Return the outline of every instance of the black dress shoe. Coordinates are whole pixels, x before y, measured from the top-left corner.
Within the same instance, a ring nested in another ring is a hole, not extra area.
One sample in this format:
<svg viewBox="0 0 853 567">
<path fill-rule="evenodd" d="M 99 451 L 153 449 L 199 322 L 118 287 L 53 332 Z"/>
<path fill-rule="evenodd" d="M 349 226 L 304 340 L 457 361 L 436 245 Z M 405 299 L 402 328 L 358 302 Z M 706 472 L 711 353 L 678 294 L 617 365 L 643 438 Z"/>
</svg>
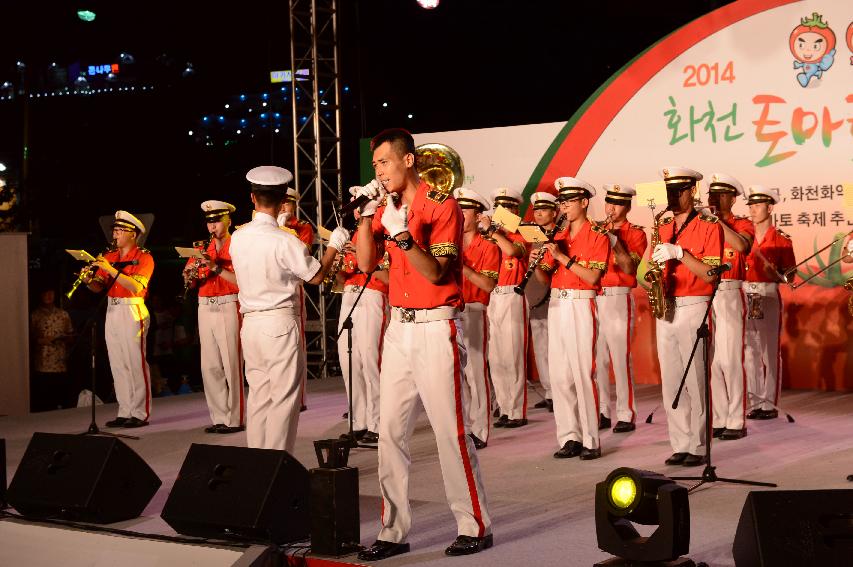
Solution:
<svg viewBox="0 0 853 567">
<path fill-rule="evenodd" d="M 500 428 L 501 427 L 505 427 L 506 425 L 509 421 L 509 419 L 507 415 L 501 415 L 498 421 L 494 422 L 493 426 L 496 427 Z"/>
<path fill-rule="evenodd" d="M 500 409 L 501 408 L 495 408 L 492 415 L 493 415 L 494 418 L 498 418 L 501 416 Z"/>
<path fill-rule="evenodd" d="M 577 441 L 571 440 L 566 442 L 561 449 L 554 453 L 553 457 L 559 459 L 571 458 L 579 456 L 583 450 L 582 444 Z"/>
<path fill-rule="evenodd" d="M 474 554 L 493 546 L 493 537 L 491 533 L 483 537 L 467 536 L 462 535 L 458 536 L 454 542 L 445 550 L 445 554 L 451 556 L 457 556 Z"/>
<path fill-rule="evenodd" d="M 381 560 L 411 551 L 409 543 L 397 543 L 380 540 L 376 540 L 371 547 L 363 550 L 358 553 L 358 558 L 362 560 L 371 561 Z"/>
<path fill-rule="evenodd" d="M 681 464 L 686 467 L 697 466 L 702 465 L 706 463 L 706 458 L 704 455 L 700 455 L 688 454 Z"/>
<path fill-rule="evenodd" d="M 344 412 L 342 415 L 342 419 L 348 419 L 349 415 L 349 413 L 348 412 Z"/>
<path fill-rule="evenodd" d="M 218 433 L 221 428 L 225 427 L 224 424 L 215 424 L 205 428 L 204 431 L 206 433 Z"/>
<path fill-rule="evenodd" d="M 579 457 L 581 461 L 582 460 L 591 460 L 596 459 L 601 457 L 601 449 L 599 448 L 594 449 L 590 449 L 583 447 Z"/>
<path fill-rule="evenodd" d="M 128 418 L 118 417 L 105 423 L 105 427 L 112 428 L 123 427 L 128 420 Z"/>
<path fill-rule="evenodd" d="M 553 400 L 549 399 L 547 400 L 548 404 L 548 411 L 551 413 L 555 412 L 554 411 L 553 404 Z"/>
<path fill-rule="evenodd" d="M 515 428 L 524 426 L 528 424 L 528 421 L 525 417 L 520 419 L 508 419 L 502 427 L 509 428 Z"/>
<path fill-rule="evenodd" d="M 741 429 L 727 429 L 721 434 L 720 438 L 724 440 L 733 440 L 740 439 L 746 436 L 747 432 L 746 427 Z"/>
<path fill-rule="evenodd" d="M 543 409 L 547 408 L 549 404 L 548 403 L 549 400 L 545 399 L 543 399 L 532 406 L 536 409 Z"/>
<path fill-rule="evenodd" d="M 623 433 L 627 432 L 634 431 L 636 428 L 635 424 L 631 422 L 618 421 L 616 425 L 612 428 L 614 433 Z"/>
<path fill-rule="evenodd" d="M 475 447 L 475 449 L 482 449 L 487 447 L 487 442 L 484 441 L 480 439 L 475 435 L 472 433 L 470 433 L 469 436 L 471 438 L 473 443 Z"/>
<path fill-rule="evenodd" d="M 683 463 L 690 453 L 682 452 L 675 453 L 665 461 L 665 465 L 679 465 Z"/>
<path fill-rule="evenodd" d="M 216 433 L 223 434 L 229 434 L 244 431 L 246 427 L 242 426 L 228 426 L 222 425 Z"/>
<path fill-rule="evenodd" d="M 379 438 L 379 434 L 371 431 L 367 431 L 359 441 L 364 444 L 373 445 L 378 444 Z"/>
<path fill-rule="evenodd" d="M 307 410 L 308 409 L 307 405 L 302 404 L 300 408 L 300 412 L 303 412 Z"/>
<path fill-rule="evenodd" d="M 762 419 L 759 417 L 762 413 L 762 409 L 753 409 L 747 414 L 746 418 L 749 419 Z"/>
<path fill-rule="evenodd" d="M 713 428 L 713 430 L 712 434 L 713 438 L 721 438 L 723 434 L 726 430 L 726 428 Z"/>
<path fill-rule="evenodd" d="M 123 425 L 124 428 L 136 428 L 150 425 L 149 424 L 149 421 L 141 420 L 135 417 L 130 417 Z"/>
<path fill-rule="evenodd" d="M 611 426 L 611 419 L 608 417 L 606 417 L 602 414 L 600 414 L 599 429 L 609 429 Z"/>
<path fill-rule="evenodd" d="M 761 410 L 760 414 L 756 419 L 765 420 L 774 419 L 778 418 L 778 410 L 774 409 L 770 410 Z"/>
</svg>

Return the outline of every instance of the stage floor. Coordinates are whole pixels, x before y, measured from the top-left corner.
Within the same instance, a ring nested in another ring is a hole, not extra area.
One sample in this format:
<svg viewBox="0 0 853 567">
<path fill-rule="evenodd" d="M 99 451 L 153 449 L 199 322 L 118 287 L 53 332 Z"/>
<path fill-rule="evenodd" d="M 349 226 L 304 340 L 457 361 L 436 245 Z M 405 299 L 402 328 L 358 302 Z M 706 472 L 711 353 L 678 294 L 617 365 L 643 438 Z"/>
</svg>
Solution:
<svg viewBox="0 0 853 567">
<path fill-rule="evenodd" d="M 637 387 L 639 422 L 636 432 L 616 435 L 607 430 L 602 437 L 603 458 L 594 461 L 554 460 L 551 454 L 557 449 L 552 414 L 531 408 L 529 425 L 515 430 L 494 429 L 488 447 L 478 452 L 493 523 L 495 547 L 475 556 L 448 559 L 442 551 L 456 536 L 454 520 L 445 501 L 434 438 L 423 415 L 411 441 L 412 469 L 410 484 L 415 521 L 409 538 L 412 552 L 381 562 L 385 567 L 408 565 L 526 565 L 589 565 L 608 557 L 596 547 L 594 516 L 594 486 L 616 467 L 629 466 L 672 475 L 701 474 L 701 468 L 668 467 L 662 463 L 670 454 L 664 411 L 658 410 L 651 425 L 642 421 L 660 401 L 659 386 Z M 846 478 L 853 469 L 853 394 L 787 390 L 783 393 L 784 409 L 797 420 L 790 424 L 785 418 L 749 423 L 749 436 L 741 440 L 716 442 L 713 454 L 718 476 L 775 482 L 782 489 L 853 488 Z M 140 518 L 114 526 L 152 534 L 174 534 L 159 515 L 191 443 L 245 445 L 245 434 L 213 435 L 202 432 L 209 420 L 203 393 L 155 399 L 151 426 L 130 431 L 142 439 L 128 442 L 163 480 L 163 485 Z M 740 512 L 750 487 L 719 483 L 698 489 L 690 496 L 691 520 L 690 557 L 716 567 L 734 565 L 731 548 Z M 295 456 L 309 469 L 317 465 L 312 440 L 335 437 L 347 429 L 341 415 L 346 409 L 344 389 L 339 379 L 309 381 L 308 410 L 301 415 Z M 0 417 L 0 436 L 7 439 L 8 479 L 12 477 L 33 432 L 76 433 L 88 428 L 89 409 L 79 408 L 14 418 Z M 362 544 L 369 545 L 377 536 L 380 506 L 376 451 L 359 448 L 350 455 L 350 465 L 360 468 Z M 115 415 L 115 405 L 99 406 L 99 425 Z M 530 406 L 541 398 L 531 391 Z M 340 561 L 357 563 L 354 554 Z"/>
</svg>

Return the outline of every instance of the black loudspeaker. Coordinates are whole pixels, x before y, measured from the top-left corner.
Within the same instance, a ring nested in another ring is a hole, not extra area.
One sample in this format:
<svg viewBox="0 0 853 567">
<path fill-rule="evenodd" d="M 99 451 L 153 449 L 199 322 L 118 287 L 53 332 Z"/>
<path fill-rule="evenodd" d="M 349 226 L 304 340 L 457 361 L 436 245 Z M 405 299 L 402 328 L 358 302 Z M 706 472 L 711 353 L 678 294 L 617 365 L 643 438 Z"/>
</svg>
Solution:
<svg viewBox="0 0 853 567">
<path fill-rule="evenodd" d="M 798 567 L 802 566 L 839 567 L 853 565 L 853 490 L 764 491 L 754 491 L 749 493 L 742 510 L 732 549 L 736 567 Z"/>
<path fill-rule="evenodd" d="M 316 468 L 310 470 L 311 518 L 311 549 L 313 553 L 338 556 L 354 551 L 360 540 L 359 491 L 358 468 L 342 467 L 344 468 Z"/>
<path fill-rule="evenodd" d="M 240 447 L 192 444 L 162 512 L 161 517 L 179 533 L 196 536 L 217 538 L 230 537 L 243 537 L 282 543 L 289 543 L 306 539 L 309 534 L 308 496 L 309 492 L 308 472 L 297 460 L 283 450 L 256 449 Z"/>
<path fill-rule="evenodd" d="M 8 489 L 8 501 L 21 515 L 36 517 L 54 517 L 98 523 L 111 523 L 138 517 L 161 485 L 161 481 L 150 467 L 133 451 L 118 438 L 64 434 L 34 433 Z"/>
</svg>

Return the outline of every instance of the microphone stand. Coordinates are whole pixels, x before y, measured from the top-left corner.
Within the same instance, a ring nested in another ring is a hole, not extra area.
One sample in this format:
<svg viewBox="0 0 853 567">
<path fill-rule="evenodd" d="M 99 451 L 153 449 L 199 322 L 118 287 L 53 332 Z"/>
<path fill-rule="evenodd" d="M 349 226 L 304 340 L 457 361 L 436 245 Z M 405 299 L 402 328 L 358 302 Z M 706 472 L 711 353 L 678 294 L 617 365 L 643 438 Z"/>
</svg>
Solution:
<svg viewBox="0 0 853 567">
<path fill-rule="evenodd" d="M 372 271 L 366 274 L 366 279 L 341 326 L 335 340 L 338 340 L 345 330 L 347 334 L 348 379 L 348 433 L 342 435 L 348 440 L 350 448 L 360 448 L 377 449 L 379 448 L 371 445 L 360 444 L 356 438 L 353 429 L 353 376 L 352 339 L 353 322 L 352 315 L 373 275 Z"/>
<path fill-rule="evenodd" d="M 706 483 L 721 482 L 754 486 L 778 487 L 773 483 L 718 477 L 715 471 L 716 467 L 712 466 L 712 449 L 713 438 L 710 377 L 710 367 L 708 357 L 711 336 L 708 324 L 708 320 L 718 288 L 720 279 L 717 273 L 717 278 L 712 285 L 712 293 L 700 325 L 696 331 L 696 338 L 681 380 L 678 391 L 672 404 L 673 410 L 678 407 L 679 401 L 698 346 L 701 340 L 704 346 L 703 355 L 705 402 L 707 458 L 706 465 L 701 476 L 671 476 L 672 480 L 694 480 L 700 481 L 688 489 L 689 493 Z"/>
<path fill-rule="evenodd" d="M 95 386 L 96 388 L 96 357 L 97 323 L 98 315 L 107 302 L 109 291 L 117 281 L 118 277 L 123 274 L 123 268 L 134 263 L 128 263 L 116 262 L 114 265 L 119 263 L 118 272 L 110 285 L 106 287 L 93 315 L 88 319 L 84 325 L 84 332 L 81 333 L 81 339 L 85 332 L 87 325 L 91 331 L 90 343 L 91 395 L 91 419 L 88 429 L 78 435 L 102 435 L 120 438 L 139 440 L 139 437 L 130 435 L 110 432 L 100 430 L 97 424 L 96 419 Z M 79 342 L 79 338 L 78 341 L 71 350 L 69 356 Z"/>
</svg>

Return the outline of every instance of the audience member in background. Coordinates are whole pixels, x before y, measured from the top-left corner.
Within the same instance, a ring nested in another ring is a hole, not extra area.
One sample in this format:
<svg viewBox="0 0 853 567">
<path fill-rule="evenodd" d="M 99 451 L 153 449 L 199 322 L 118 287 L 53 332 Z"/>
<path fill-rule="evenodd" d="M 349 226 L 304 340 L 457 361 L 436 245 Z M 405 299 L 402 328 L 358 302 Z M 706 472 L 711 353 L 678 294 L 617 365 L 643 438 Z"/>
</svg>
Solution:
<svg viewBox="0 0 853 567">
<path fill-rule="evenodd" d="M 71 319 L 67 311 L 55 305 L 55 290 L 48 288 L 41 291 L 39 298 L 39 306 L 34 309 L 31 315 L 31 337 L 33 357 L 33 371 L 31 377 L 31 411 L 35 412 L 75 406 L 72 401 L 75 394 L 72 390 L 72 383 L 67 372 L 68 345 L 73 334 Z"/>
</svg>

